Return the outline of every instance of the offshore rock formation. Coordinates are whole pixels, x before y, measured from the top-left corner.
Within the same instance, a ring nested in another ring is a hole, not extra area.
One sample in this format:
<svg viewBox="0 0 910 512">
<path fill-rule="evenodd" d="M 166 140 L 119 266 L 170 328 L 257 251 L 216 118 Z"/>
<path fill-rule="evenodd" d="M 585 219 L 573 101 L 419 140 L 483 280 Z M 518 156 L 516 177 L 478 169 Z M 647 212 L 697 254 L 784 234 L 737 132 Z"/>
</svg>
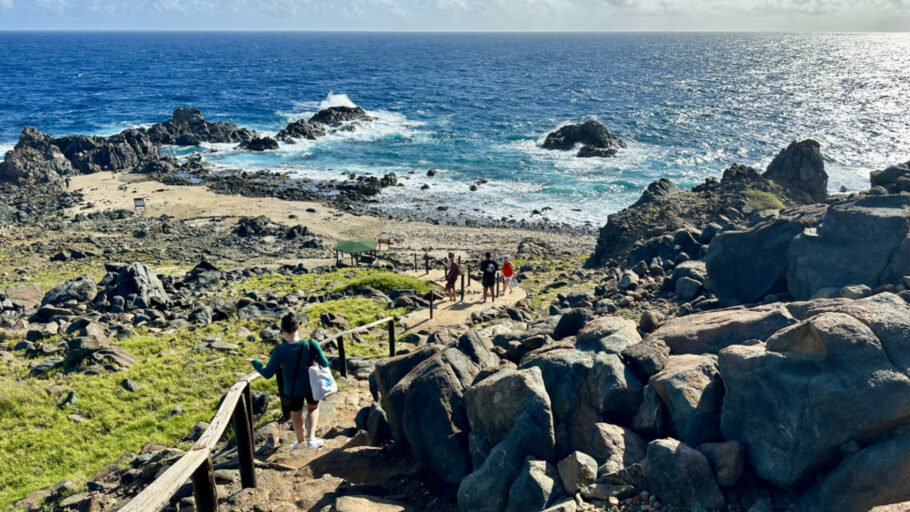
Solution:
<svg viewBox="0 0 910 512">
<path fill-rule="evenodd" d="M 549 134 L 542 145 L 542 149 L 569 150 L 579 144 L 583 145 L 576 155 L 579 157 L 613 157 L 619 149 L 627 147 L 625 143 L 613 134 L 601 123 L 594 121 L 587 121 L 583 123 L 564 126 Z"/>
<path fill-rule="evenodd" d="M 328 134 L 339 131 L 350 131 L 355 129 L 363 123 L 373 122 L 376 118 L 370 116 L 360 107 L 334 106 L 319 111 L 308 120 L 298 120 L 289 124 L 277 134 L 278 140 L 290 143 L 297 139 L 315 140 Z"/>
<path fill-rule="evenodd" d="M 825 201 L 827 194 L 828 175 L 825 171 L 819 143 L 810 139 L 799 142 L 793 142 L 776 156 L 762 176 L 783 187 L 793 199 L 803 203 L 813 203 Z"/>
<path fill-rule="evenodd" d="M 241 143 L 249 141 L 259 136 L 254 130 L 239 127 L 227 122 L 212 123 L 206 120 L 198 109 L 192 108 L 179 108 L 174 111 L 171 119 L 162 123 L 154 125 L 147 130 L 150 140 L 156 144 L 163 145 L 196 146 L 204 142 L 213 143 Z"/>
</svg>

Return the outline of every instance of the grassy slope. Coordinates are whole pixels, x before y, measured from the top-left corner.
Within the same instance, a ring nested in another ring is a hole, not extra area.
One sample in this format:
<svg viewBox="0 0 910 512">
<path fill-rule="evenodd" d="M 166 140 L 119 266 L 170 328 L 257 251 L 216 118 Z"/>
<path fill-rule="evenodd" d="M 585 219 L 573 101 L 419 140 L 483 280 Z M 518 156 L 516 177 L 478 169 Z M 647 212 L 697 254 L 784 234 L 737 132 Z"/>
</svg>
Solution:
<svg viewBox="0 0 910 512">
<path fill-rule="evenodd" d="M 268 321 L 236 321 L 217 324 L 192 332 L 186 328 L 172 334 L 160 335 L 145 331 L 133 339 L 118 341 L 119 345 L 139 358 L 139 362 L 124 372 L 94 376 L 57 373 L 43 379 L 29 378 L 26 364 L 0 361 L 0 431 L 11 433 L 0 437 L 0 508 L 6 508 L 29 492 L 52 485 L 64 478 L 80 482 L 127 451 L 138 451 L 149 441 L 169 445 L 178 442 L 196 422 L 209 420 L 221 395 L 241 375 L 252 370 L 243 358 L 270 353 L 271 347 L 258 341 L 250 342 L 235 335 L 237 328 L 243 326 L 256 334 Z M 346 270 L 322 275 L 281 276 L 269 275 L 250 279 L 236 285 L 237 290 L 283 293 L 299 288 L 309 292 L 341 288 L 352 279 L 366 279 L 376 275 L 381 282 L 394 282 L 393 288 L 420 286 L 410 278 L 371 271 Z M 310 306 L 306 312 L 310 319 L 305 329 L 316 328 L 321 312 L 329 311 L 346 316 L 353 325 L 361 325 L 387 315 L 404 315 L 405 309 L 387 310 L 383 305 L 367 298 L 353 297 Z M 31 276 L 45 289 L 76 275 L 90 273 L 83 264 L 72 264 L 50 273 Z M 194 350 L 201 337 L 219 335 L 224 341 L 239 344 L 242 355 L 228 356 L 215 352 Z M 377 337 L 363 336 L 364 343 L 348 343 L 349 355 L 380 356 L 385 352 Z M 66 393 L 51 393 L 45 390 L 54 384 L 76 392 L 78 402 L 62 411 L 55 407 Z M 140 382 L 141 388 L 131 394 L 119 385 L 125 378 Z M 275 383 L 259 380 L 253 387 L 270 391 Z M 184 413 L 164 420 L 164 416 L 178 404 Z M 86 422 L 78 423 L 68 418 L 71 413 L 85 417 Z"/>
</svg>

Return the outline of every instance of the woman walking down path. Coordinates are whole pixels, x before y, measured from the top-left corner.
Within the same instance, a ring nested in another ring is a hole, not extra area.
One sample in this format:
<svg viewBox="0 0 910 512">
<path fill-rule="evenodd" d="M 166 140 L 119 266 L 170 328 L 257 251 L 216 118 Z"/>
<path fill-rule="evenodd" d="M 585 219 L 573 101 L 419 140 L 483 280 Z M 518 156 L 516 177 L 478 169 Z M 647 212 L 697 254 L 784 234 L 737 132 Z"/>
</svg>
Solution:
<svg viewBox="0 0 910 512">
<path fill-rule="evenodd" d="M 503 281 L 504 285 L 503 294 L 511 293 L 512 289 L 512 282 L 514 275 L 514 269 L 513 265 L 508 256 L 506 256 L 502 266 L 502 271 Z"/>
<path fill-rule="evenodd" d="M 257 359 L 247 359 L 264 378 L 270 378 L 281 369 L 284 379 L 284 395 L 288 397 L 290 414 L 297 441 L 291 447 L 292 451 L 305 441 L 308 448 L 317 448 L 324 445 L 324 440 L 316 437 L 315 432 L 318 422 L 318 401 L 313 396 L 309 378 L 309 367 L 316 363 L 323 367 L 328 367 L 329 363 L 318 343 L 313 340 L 301 340 L 299 336 L 299 324 L 293 313 L 289 313 L 281 320 L 281 332 L 284 343 L 275 348 L 266 366 Z M 304 436 L 303 404 L 307 404 L 306 431 Z"/>
</svg>

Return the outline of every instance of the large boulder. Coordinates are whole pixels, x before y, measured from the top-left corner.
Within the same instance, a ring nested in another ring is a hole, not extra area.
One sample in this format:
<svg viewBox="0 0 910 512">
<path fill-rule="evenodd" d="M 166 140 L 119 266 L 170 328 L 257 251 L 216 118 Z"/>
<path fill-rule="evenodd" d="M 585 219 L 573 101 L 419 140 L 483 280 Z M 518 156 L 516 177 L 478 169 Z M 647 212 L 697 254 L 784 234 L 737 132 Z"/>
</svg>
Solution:
<svg viewBox="0 0 910 512">
<path fill-rule="evenodd" d="M 640 462 L 645 458 L 645 444 L 639 435 L 627 428 L 617 425 L 605 423 L 596 423 L 591 431 L 591 435 L 587 450 L 588 454 L 596 460 L 601 473 L 615 473 L 627 467 Z"/>
<path fill-rule="evenodd" d="M 506 368 L 482 380 L 465 392 L 466 409 L 472 432 L 483 434 L 490 446 L 494 446 L 506 439 L 514 427 L 517 419 L 522 412 L 528 412 L 541 435 L 540 438 L 532 440 L 533 445 L 521 448 L 526 453 L 520 458 L 530 455 L 543 459 L 553 459 L 554 427 L 550 401 L 546 391 L 540 369 L 533 367 L 526 369 L 518 370 Z"/>
<path fill-rule="evenodd" d="M 910 433 L 906 433 L 892 439 L 872 445 L 844 458 L 836 469 L 804 496 L 801 503 L 801 509 L 810 512 L 822 512 L 835 510 L 845 512 L 865 512 L 877 506 L 897 503 L 910 499 Z"/>
<path fill-rule="evenodd" d="M 155 124 L 147 130 L 149 138 L 155 144 L 171 144 L 184 146 L 197 145 L 202 142 L 217 143 L 240 143 L 248 141 L 258 136 L 255 131 L 245 128 L 240 128 L 233 124 L 225 122 L 213 123 L 206 120 L 198 109 L 192 108 L 179 108 L 174 111 L 171 119 L 159 124 Z"/>
<path fill-rule="evenodd" d="M 507 506 L 504 512 L 518 512 L 539 511 L 555 504 L 564 494 L 560 477 L 556 468 L 544 460 L 535 460 L 528 458 L 511 487 Z"/>
<path fill-rule="evenodd" d="M 475 329 L 471 329 L 467 332 L 458 338 L 457 347 L 469 357 L 482 369 L 494 367 L 498 365 L 500 361 L 499 357 L 493 352 L 493 344 L 488 337 L 479 333 Z"/>
<path fill-rule="evenodd" d="M 82 303 L 89 303 L 93 301 L 97 293 L 97 287 L 94 278 L 88 274 L 72 279 L 50 290 L 44 297 L 42 301 L 42 305 L 60 305 L 72 300 Z"/>
<path fill-rule="evenodd" d="M 479 372 L 479 368 L 465 355 L 457 349 L 449 348 L 417 365 L 389 391 L 387 400 L 383 400 L 383 408 L 389 416 L 390 424 L 394 418 L 393 431 L 397 428 L 418 460 L 426 471 L 440 493 L 452 492 L 472 470 L 472 461 L 469 454 L 468 435 L 470 428 L 464 401 L 464 393 Z"/>
<path fill-rule="evenodd" d="M 63 176 L 73 174 L 74 170 L 70 162 L 58 147 L 54 143 L 54 139 L 50 136 L 39 131 L 34 126 L 28 126 L 23 129 L 18 142 L 14 148 L 6 153 L 3 161 L 0 161 L 0 182 L 8 182 L 18 185 L 38 185 L 62 188 L 64 183 Z"/>
<path fill-rule="evenodd" d="M 625 143 L 613 134 L 601 123 L 594 121 L 587 121 L 583 123 L 567 125 L 547 135 L 541 147 L 545 149 L 568 150 L 581 143 L 582 147 L 577 156 L 584 157 L 596 156 L 605 157 L 614 156 L 617 150 L 626 147 Z"/>
<path fill-rule="evenodd" d="M 277 141 L 270 137 L 255 137 L 247 141 L 242 142 L 238 147 L 245 150 L 259 152 L 279 149 L 279 145 Z"/>
<path fill-rule="evenodd" d="M 722 232 L 715 236 L 711 242 L 705 260 L 707 271 L 717 297 L 722 301 L 737 300 L 747 303 L 761 301 L 766 295 L 787 293 L 788 250 L 793 239 L 804 232 L 806 228 L 817 226 L 828 207 L 821 205 L 814 205 L 789 212 L 780 218 L 761 223 L 747 230 Z"/>
<path fill-rule="evenodd" d="M 561 316 L 553 330 L 553 338 L 558 341 L 571 336 L 578 334 L 594 317 L 593 313 L 589 310 L 584 308 L 576 308 L 567 312 Z"/>
<path fill-rule="evenodd" d="M 394 436 L 399 439 L 403 437 L 403 432 L 401 431 L 399 418 L 391 407 L 390 398 L 390 392 L 401 380 L 420 364 L 444 350 L 442 346 L 435 344 L 428 344 L 412 352 L 383 360 L 376 364 L 373 375 L 374 375 L 383 410 L 387 413 L 389 422 Z"/>
<path fill-rule="evenodd" d="M 910 209 L 910 195 L 890 195 L 868 197 L 835 205 L 829 208 L 816 233 L 809 231 L 798 236 L 791 243 L 787 254 L 788 260 L 787 283 L 791 296 L 801 300 L 811 298 L 815 293 L 826 288 L 841 288 L 847 285 L 865 284 L 874 289 L 882 285 L 896 283 L 910 273 L 910 223 L 906 220 Z"/>
<path fill-rule="evenodd" d="M 759 477 L 781 486 L 795 486 L 805 483 L 820 470 L 836 463 L 841 447 L 848 443 L 869 440 L 903 424 L 910 424 L 910 378 L 907 374 L 907 367 L 896 363 L 890 352 L 892 347 L 901 349 L 906 356 L 907 337 L 892 339 L 886 347 L 874 331 L 895 333 L 870 316 L 871 326 L 846 313 L 825 312 L 773 334 L 764 346 L 732 346 L 721 351 L 718 362 L 726 389 L 722 407 L 721 430 L 725 439 L 740 441 L 745 445 L 752 466 Z M 883 318 L 887 318 L 884 313 L 908 315 L 910 306 L 897 307 L 869 302 L 868 308 L 879 308 Z"/>
<path fill-rule="evenodd" d="M 784 188 L 793 199 L 805 203 L 816 203 L 824 201 L 827 195 L 828 176 L 824 168 L 824 161 L 820 152 L 819 142 L 809 139 L 798 142 L 793 142 L 773 159 L 763 176 Z"/>
<path fill-rule="evenodd" d="M 542 440 L 553 433 L 547 431 L 548 425 L 538 423 L 533 417 L 533 411 L 525 410 L 519 416 L 509 434 L 503 441 L 494 446 L 478 470 L 472 473 L 462 480 L 457 495 L 459 510 L 463 512 L 498 512 L 504 510 L 509 502 L 511 489 L 522 468 L 526 456 L 538 457 L 547 449 L 545 445 L 537 445 Z"/>
<path fill-rule="evenodd" d="M 764 339 L 782 328 L 797 322 L 785 307 L 779 304 L 769 304 L 748 309 L 740 307 L 711 311 L 675 318 L 665 323 L 651 334 L 652 338 L 663 340 L 674 354 L 716 354 L 724 347 L 741 343 L 754 339 Z"/>
<path fill-rule="evenodd" d="M 642 338 L 638 332 L 636 323 L 629 319 L 618 316 L 605 316 L 596 318 L 586 323 L 576 336 L 576 346 L 581 350 L 603 351 L 618 353 L 629 346 L 640 342 Z"/>
<path fill-rule="evenodd" d="M 910 192 L 910 161 L 902 164 L 892 166 L 880 171 L 875 171 L 870 174 L 871 187 L 884 187 L 889 193 L 896 194 L 902 192 Z"/>
<path fill-rule="evenodd" d="M 687 354 L 670 357 L 664 368 L 650 379 L 649 384 L 658 394 L 666 412 L 670 428 L 677 438 L 692 446 L 716 440 L 720 437 L 719 426 L 720 412 L 724 394 L 723 383 L 717 368 L 717 357 L 713 355 L 697 355 Z"/>
<path fill-rule="evenodd" d="M 564 456 L 573 450 L 586 450 L 594 423 L 603 422 L 618 424 L 628 423 L 637 411 L 642 399 L 642 384 L 632 371 L 625 366 L 617 354 L 597 353 L 560 348 L 527 357 L 519 368 L 540 368 L 546 390 L 551 402 L 554 418 L 557 424 L 557 457 Z"/>
<path fill-rule="evenodd" d="M 663 504 L 673 507 L 695 507 L 711 509 L 718 509 L 724 507 L 726 503 L 724 496 L 714 478 L 711 466 L 706 458 L 700 452 L 677 440 L 668 438 L 656 440 L 648 444 L 645 467 L 650 492 L 660 499 Z"/>
<path fill-rule="evenodd" d="M 124 297 L 127 309 L 135 309 L 161 307 L 169 304 L 171 300 L 162 283 L 152 269 L 141 263 L 136 262 L 121 269 L 108 289 L 108 296 L 112 298 L 116 296 Z"/>
</svg>

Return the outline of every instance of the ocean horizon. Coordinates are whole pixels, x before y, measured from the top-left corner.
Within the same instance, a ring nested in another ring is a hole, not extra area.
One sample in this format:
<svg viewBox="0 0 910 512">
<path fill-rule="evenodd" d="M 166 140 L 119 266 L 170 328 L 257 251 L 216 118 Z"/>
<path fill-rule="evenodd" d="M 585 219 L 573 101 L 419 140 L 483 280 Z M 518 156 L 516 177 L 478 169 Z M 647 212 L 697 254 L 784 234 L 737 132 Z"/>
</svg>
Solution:
<svg viewBox="0 0 910 512">
<path fill-rule="evenodd" d="M 905 122 L 910 88 L 902 74 L 910 61 L 910 35 L 894 33 L 675 32 L 75 32 L 9 32 L 0 32 L 0 63 L 7 73 L 0 94 L 0 154 L 13 147 L 23 126 L 33 125 L 56 136 L 75 134 L 106 135 L 163 121 L 178 107 L 195 106 L 211 121 L 228 121 L 272 135 L 289 123 L 331 105 L 359 105 L 378 120 L 351 132 L 337 133 L 321 139 L 281 145 L 278 151 L 255 153 L 224 145 L 206 145 L 203 159 L 221 169 L 272 170 L 314 180 L 340 179 L 343 174 L 377 175 L 396 172 L 404 186 L 384 190 L 380 206 L 391 213 L 449 207 L 449 215 L 537 220 L 543 217 L 580 226 L 600 226 L 609 214 L 634 202 L 649 183 L 664 176 L 688 188 L 738 162 L 762 170 L 791 140 L 818 139 L 830 177 L 829 191 L 867 188 L 869 172 L 910 159 L 910 129 Z M 541 150 L 542 138 L 561 125 L 596 119 L 629 145 L 614 158 L 577 158 L 574 151 Z M 475 191 L 468 189 L 477 180 L 488 180 Z M 425 176 L 430 167 L 439 171 L 435 177 Z"/>
</svg>

